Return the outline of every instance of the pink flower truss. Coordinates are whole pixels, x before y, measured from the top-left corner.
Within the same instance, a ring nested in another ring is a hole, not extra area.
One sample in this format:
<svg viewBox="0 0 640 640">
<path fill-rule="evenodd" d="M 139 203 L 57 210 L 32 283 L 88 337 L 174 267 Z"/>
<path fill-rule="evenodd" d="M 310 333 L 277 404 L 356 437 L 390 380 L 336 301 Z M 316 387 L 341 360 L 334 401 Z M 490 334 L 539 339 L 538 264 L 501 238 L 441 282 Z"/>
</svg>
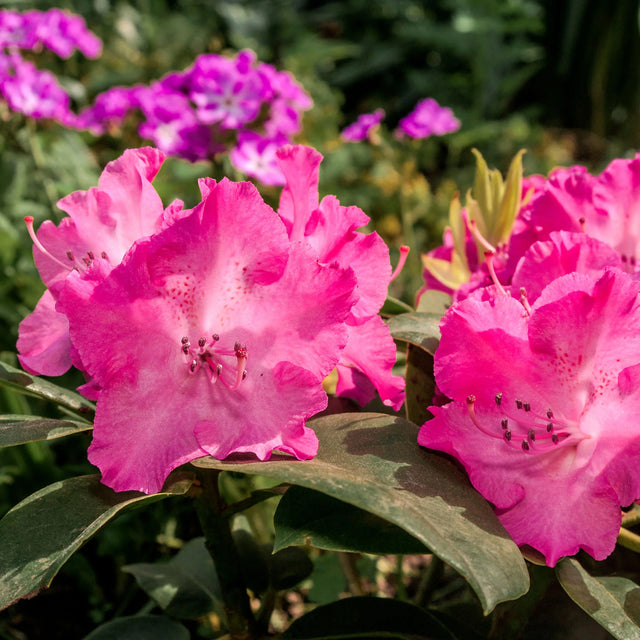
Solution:
<svg viewBox="0 0 640 640">
<path fill-rule="evenodd" d="M 301 146 L 285 146 L 277 152 L 280 166 L 287 182 L 280 199 L 279 213 L 284 221 L 292 241 L 305 243 L 311 248 L 321 264 L 334 264 L 351 267 L 357 277 L 359 298 L 348 318 L 349 339 L 340 359 L 338 370 L 339 380 L 336 393 L 352 398 L 363 405 L 373 398 L 377 390 L 385 404 L 397 410 L 404 401 L 404 380 L 391 372 L 396 359 L 396 349 L 387 326 L 377 314 L 385 300 L 391 276 L 388 248 L 377 233 L 367 234 L 357 231 L 369 222 L 369 217 L 357 207 L 343 207 L 334 196 L 327 196 L 319 203 L 318 188 L 319 165 L 323 157 L 312 148 Z"/>
<path fill-rule="evenodd" d="M 434 135 L 442 135 L 451 132 L 457 131 L 460 127 L 460 122 L 449 108 L 440 106 L 433 98 L 428 98 L 419 102 L 411 113 L 400 120 L 398 127 L 397 134 L 401 136 L 405 134 L 413 138 L 424 138 Z"/>
<path fill-rule="evenodd" d="M 594 177 L 583 167 L 578 166 L 554 171 L 544 186 L 521 212 L 524 228 L 512 238 L 510 253 L 517 255 L 536 240 L 546 239 L 551 232 L 559 230 L 582 232 L 609 245 L 619 253 L 626 271 L 635 272 L 640 268 L 640 188 L 640 154 L 631 160 L 619 159 L 612 161 L 601 175 Z"/>
<path fill-rule="evenodd" d="M 441 322 L 442 340 L 434 358 L 437 385 L 453 401 L 441 407 L 429 407 L 435 417 L 420 429 L 419 444 L 454 455 L 464 465 L 474 486 L 495 505 L 497 516 L 518 545 L 528 545 L 542 552 L 551 567 L 563 556 L 574 554 L 581 548 L 600 561 L 613 551 L 621 521 L 621 506 L 627 506 L 640 497 L 640 430 L 637 419 L 640 396 L 640 341 L 636 332 L 640 322 L 639 283 L 619 269 L 606 269 L 594 275 L 571 273 L 551 281 L 527 312 L 520 302 L 508 295 L 474 295 L 452 306 Z"/>
<path fill-rule="evenodd" d="M 352 142 L 358 142 L 367 139 L 374 128 L 377 127 L 385 116 L 385 111 L 382 109 L 378 109 L 371 113 L 361 114 L 356 121 L 347 127 L 342 131 L 341 136 L 344 140 Z"/>
<path fill-rule="evenodd" d="M 348 337 L 345 322 L 354 303 L 356 282 L 352 269 L 321 265 L 307 246 L 289 241 L 283 222 L 249 183 L 232 183 L 225 180 L 217 184 L 211 180 L 201 181 L 203 200 L 195 209 L 174 217 L 164 230 L 137 242 L 119 266 L 93 282 L 93 266 L 85 273 L 74 272 L 66 279 L 56 307 L 69 318 L 71 340 L 89 376 L 101 390 L 98 398 L 93 440 L 88 458 L 102 470 L 103 482 L 116 490 L 158 492 L 171 469 L 207 453 L 221 459 L 234 452 L 251 452 L 264 461 L 275 448 L 305 460 L 317 452 L 317 437 L 304 421 L 327 406 L 321 381 L 336 365 Z"/>
<path fill-rule="evenodd" d="M 18 348 L 21 365 L 32 374 L 60 375 L 71 367 L 73 354 L 70 348 L 67 318 L 55 310 L 55 302 L 62 284 L 73 270 L 83 273 L 95 262 L 101 263 L 101 272 L 107 272 L 121 261 L 124 255 L 135 241 L 159 230 L 164 223 L 165 211 L 160 198 L 151 183 L 164 161 L 164 154 L 152 148 L 125 151 L 122 157 L 108 164 L 102 174 L 97 188 L 73 193 L 59 201 L 58 206 L 68 214 L 57 227 L 50 221 L 45 221 L 38 230 L 37 241 L 41 248 L 34 246 L 34 258 L 43 282 L 48 288 L 35 310 L 20 325 Z M 179 208 L 182 204 L 176 201 L 172 208 Z M 82 368 L 81 362 L 76 362 L 77 367 Z"/>
</svg>

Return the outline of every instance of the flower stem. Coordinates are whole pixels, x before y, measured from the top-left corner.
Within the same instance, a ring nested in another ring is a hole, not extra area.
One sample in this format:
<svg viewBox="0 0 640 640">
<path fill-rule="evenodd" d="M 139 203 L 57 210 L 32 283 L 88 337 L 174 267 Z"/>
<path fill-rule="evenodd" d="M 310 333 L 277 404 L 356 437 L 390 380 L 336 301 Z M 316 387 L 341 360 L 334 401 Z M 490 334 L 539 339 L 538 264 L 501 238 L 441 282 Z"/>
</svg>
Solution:
<svg viewBox="0 0 640 640">
<path fill-rule="evenodd" d="M 222 514 L 223 507 L 218 485 L 219 471 L 199 469 L 198 474 L 202 490 L 196 501 L 196 510 L 206 541 L 206 546 L 213 559 L 218 577 L 225 611 L 226 612 L 229 637 L 235 640 L 248 640 L 259 637 L 256 621 L 251 610 L 244 577 L 242 573 L 239 555 L 232 536 L 228 520 Z"/>
<path fill-rule="evenodd" d="M 621 528 L 618 535 L 617 542 L 622 546 L 635 552 L 640 553 L 640 536 L 624 528 Z"/>
</svg>

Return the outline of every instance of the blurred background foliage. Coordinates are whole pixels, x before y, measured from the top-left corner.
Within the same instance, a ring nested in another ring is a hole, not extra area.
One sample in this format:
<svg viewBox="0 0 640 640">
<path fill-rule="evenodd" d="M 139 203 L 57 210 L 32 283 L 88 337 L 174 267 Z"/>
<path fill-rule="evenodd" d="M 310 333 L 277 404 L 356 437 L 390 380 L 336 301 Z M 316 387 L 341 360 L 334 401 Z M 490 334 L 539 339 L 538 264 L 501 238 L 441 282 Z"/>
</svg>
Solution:
<svg viewBox="0 0 640 640">
<path fill-rule="evenodd" d="M 451 195 L 471 187 L 475 165 L 470 149 L 477 146 L 489 164 L 505 171 L 515 152 L 526 147 L 525 173 L 547 173 L 553 166 L 580 163 L 597 172 L 614 157 L 632 155 L 640 145 L 640 39 L 638 27 L 639 0 L 605 3 L 595 0 L 316 0 L 62 0 L 55 5 L 80 14 L 104 42 L 103 55 L 95 61 L 76 55 L 62 61 L 50 53 L 28 54 L 40 66 L 56 73 L 79 109 L 108 87 L 147 83 L 172 70 L 187 68 L 198 54 L 234 52 L 247 47 L 256 50 L 259 59 L 292 72 L 314 99 L 314 108 L 304 116 L 304 130 L 298 141 L 313 145 L 324 154 L 320 184 L 322 194 L 335 193 L 343 204 L 360 206 L 389 243 L 395 263 L 399 244 L 409 244 L 413 250 L 403 274 L 392 286 L 392 294 L 410 304 L 421 281 L 420 253 L 440 243 Z M 54 202 L 72 191 L 95 185 L 102 167 L 128 147 L 143 145 L 133 124 L 99 138 L 54 124 L 33 121 L 0 107 L 0 358 L 14 365 L 18 322 L 33 309 L 43 289 L 34 267 L 23 217 L 33 215 L 37 226 L 45 219 L 61 219 Z M 104 620 L 147 607 L 132 579 L 117 569 L 125 563 L 168 556 L 174 547 L 198 534 L 195 520 L 169 500 L 145 511 L 144 521 L 135 512 L 126 515 L 86 546 L 63 571 L 45 596 L 19 604 L 0 618 L 0 638 L 77 638 Z M 75 436 L 59 444 L 41 443 L 0 451 L 0 515 L 35 489 L 65 477 L 93 470 L 84 457 L 89 436 Z M 463 125 L 457 133 L 424 140 L 397 140 L 391 134 L 399 119 L 427 96 L 452 109 Z M 177 196 L 191 207 L 198 199 L 197 176 L 242 178 L 223 162 L 220 166 L 169 159 L 155 182 L 166 204 Z M 376 143 L 343 143 L 338 134 L 360 114 L 381 107 L 388 113 Z M 1 413 L 37 413 L 45 416 L 50 409 L 1 390 Z M 316 592 L 332 580 L 338 565 L 320 554 L 316 564 Z M 272 511 L 252 515 L 252 529 L 264 543 Z M 22 10 L 51 8 L 51 1 L 0 2 L 1 7 Z M 267 200 L 276 206 L 280 189 L 259 187 Z M 35 614 L 47 617 L 46 626 L 31 624 Z M 226 490 L 248 494 L 250 489 L 237 484 Z M 76 616 L 75 627 L 70 631 L 65 621 Z M 71 387 L 79 384 L 72 374 L 66 380 Z"/>
</svg>

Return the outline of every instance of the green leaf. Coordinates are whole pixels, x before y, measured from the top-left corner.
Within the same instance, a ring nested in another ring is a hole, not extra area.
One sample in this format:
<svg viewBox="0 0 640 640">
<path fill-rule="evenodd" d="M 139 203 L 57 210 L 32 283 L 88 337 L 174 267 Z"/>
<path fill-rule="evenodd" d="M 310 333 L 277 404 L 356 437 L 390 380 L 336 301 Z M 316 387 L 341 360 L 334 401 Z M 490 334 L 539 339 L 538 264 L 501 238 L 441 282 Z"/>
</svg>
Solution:
<svg viewBox="0 0 640 640">
<path fill-rule="evenodd" d="M 406 303 L 400 300 L 389 295 L 387 295 L 386 299 L 380 312 L 383 316 L 392 316 L 413 311 L 412 307 Z"/>
<path fill-rule="evenodd" d="M 190 474 L 175 472 L 168 478 L 162 493 L 147 495 L 137 492 L 127 492 L 117 493 L 100 483 L 100 476 L 95 475 L 75 477 L 52 484 L 31 495 L 8 512 L 0 522 L 0 609 L 49 585 L 61 567 L 75 551 L 102 527 L 126 508 L 158 500 L 169 496 L 185 494 L 194 480 Z"/>
<path fill-rule="evenodd" d="M 429 412 L 427 407 L 433 404 L 433 397 L 436 389 L 434 373 L 434 356 L 410 343 L 407 350 L 406 369 L 405 410 L 407 418 L 416 425 L 422 425 L 428 420 L 434 416 Z"/>
<path fill-rule="evenodd" d="M 275 534 L 274 549 L 282 549 L 291 545 L 308 545 L 327 550 L 376 554 L 412 554 L 429 553 L 428 549 L 419 541 L 402 529 L 369 512 L 316 491 L 293 485 L 282 498 L 274 515 Z"/>
<path fill-rule="evenodd" d="M 95 413 L 95 405 L 76 393 L 43 379 L 13 367 L 0 361 L 0 385 L 36 397 L 46 399 L 66 408 L 84 415 Z"/>
<path fill-rule="evenodd" d="M 432 614 L 425 610 L 397 600 L 368 597 L 353 597 L 340 600 L 317 608 L 293 622 L 282 636 L 283 640 L 368 640 L 374 638 L 400 640 L 455 640 L 455 636 Z"/>
<path fill-rule="evenodd" d="M 588 574 L 577 560 L 565 557 L 555 568 L 560 583 L 572 600 L 618 640 L 640 640 L 640 586 L 625 578 L 617 577 L 594 577 Z"/>
<path fill-rule="evenodd" d="M 162 616 L 146 615 L 119 618 L 102 625 L 86 636 L 83 640 L 190 640 L 190 634 L 187 628 L 175 621 Z"/>
<path fill-rule="evenodd" d="M 0 447 L 5 447 L 37 441 L 55 439 L 92 429 L 92 424 L 85 422 L 51 419 L 20 415 L 1 415 L 0 420 Z"/>
<path fill-rule="evenodd" d="M 269 556 L 269 575 L 272 588 L 278 591 L 291 589 L 300 582 L 310 576 L 314 568 L 313 562 L 309 558 L 305 551 L 297 547 L 284 548 Z"/>
<path fill-rule="evenodd" d="M 123 566 L 122 570 L 133 575 L 141 588 L 169 615 L 185 619 L 195 619 L 220 608 L 221 596 L 219 583 L 212 558 L 205 546 L 205 537 L 200 537 L 187 542 L 174 557 L 167 562 L 147 563 L 139 563 Z"/>
<path fill-rule="evenodd" d="M 363 509 L 399 526 L 418 539 L 462 574 L 477 593 L 486 612 L 491 611 L 498 602 L 518 598 L 528 590 L 529 578 L 520 551 L 502 527 L 489 504 L 471 486 L 467 478 L 454 463 L 440 454 L 425 450 L 416 444 L 418 427 L 404 419 L 387 415 L 362 413 L 325 416 L 309 422 L 317 433 L 320 443 L 317 457 L 307 461 L 298 461 L 284 455 L 276 455 L 268 462 L 248 460 L 220 461 L 207 457 L 192 461 L 195 466 L 262 475 L 316 490 Z"/>
<path fill-rule="evenodd" d="M 424 350 L 433 355 L 438 346 L 440 338 L 440 333 L 439 324 L 442 316 L 435 314 L 413 312 L 399 315 L 389 319 L 388 323 L 391 334 L 394 339 L 400 340 L 414 345 Z"/>
</svg>

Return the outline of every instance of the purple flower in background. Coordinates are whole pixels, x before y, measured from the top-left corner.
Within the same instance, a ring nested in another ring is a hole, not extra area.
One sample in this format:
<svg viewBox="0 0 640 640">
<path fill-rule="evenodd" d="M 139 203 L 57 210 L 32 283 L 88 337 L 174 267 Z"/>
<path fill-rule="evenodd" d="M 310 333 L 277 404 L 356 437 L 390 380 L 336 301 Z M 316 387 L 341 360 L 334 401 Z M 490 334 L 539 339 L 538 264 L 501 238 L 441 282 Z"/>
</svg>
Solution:
<svg viewBox="0 0 640 640">
<path fill-rule="evenodd" d="M 212 140 L 211 129 L 198 120 L 196 112 L 186 96 L 180 93 L 163 91 L 163 86 L 159 83 L 149 90 L 139 93 L 140 106 L 146 119 L 140 126 L 139 132 L 142 137 L 151 139 L 158 148 L 168 154 L 181 156 L 191 161 L 196 161 L 210 158 L 217 152 L 226 150 L 224 146 L 214 145 Z"/>
<path fill-rule="evenodd" d="M 131 87 L 113 87 L 98 95 L 93 105 L 85 109 L 77 116 L 75 124 L 76 128 L 89 130 L 95 135 L 103 134 L 108 130 L 110 125 L 118 125 L 122 123 L 129 113 L 139 107 L 141 89 L 147 89 L 141 85 Z"/>
<path fill-rule="evenodd" d="M 13 48 L 33 50 L 43 46 L 49 49 L 61 57 L 68 58 L 76 48 L 89 58 L 96 58 L 101 54 L 102 46 L 100 39 L 87 29 L 85 21 L 82 17 L 56 8 L 43 12 L 34 10 L 23 13 L 10 10 L 0 10 L 0 48 Z"/>
<path fill-rule="evenodd" d="M 458 130 L 460 127 L 460 122 L 449 108 L 439 106 L 437 102 L 430 97 L 419 102 L 411 113 L 400 120 L 396 134 L 397 136 L 401 137 L 405 134 L 413 138 L 424 138 L 434 135 L 441 135 Z"/>
<path fill-rule="evenodd" d="M 12 110 L 17 111 L 34 118 L 49 118 L 57 120 L 65 124 L 71 124 L 73 116 L 69 108 L 69 96 L 58 83 L 55 75 L 47 71 L 39 70 L 30 62 L 24 60 L 17 54 L 9 57 L 9 64 L 3 69 L 3 73 L 0 79 L 0 92 L 7 101 Z"/>
<path fill-rule="evenodd" d="M 199 56 L 189 73 L 190 83 L 189 96 L 196 106 L 199 119 L 206 124 L 216 123 L 225 129 L 237 128 L 257 118 L 262 102 L 271 98 L 271 91 L 263 76 L 254 69 L 255 55 L 252 51 L 246 50 L 240 52 L 235 60 L 222 57 L 214 54 Z"/>
<path fill-rule="evenodd" d="M 352 142 L 358 142 L 367 139 L 372 131 L 382 120 L 385 116 L 385 111 L 382 109 L 378 109 L 371 113 L 361 114 L 356 121 L 347 127 L 342 131 L 341 136 L 344 140 Z"/>
<path fill-rule="evenodd" d="M 259 134 L 250 131 L 240 132 L 237 146 L 230 151 L 230 160 L 236 168 L 266 185 L 285 185 L 285 179 L 277 161 L 276 154 L 279 148 L 288 143 L 288 139 L 281 134 L 273 138 L 260 136 Z"/>
</svg>

